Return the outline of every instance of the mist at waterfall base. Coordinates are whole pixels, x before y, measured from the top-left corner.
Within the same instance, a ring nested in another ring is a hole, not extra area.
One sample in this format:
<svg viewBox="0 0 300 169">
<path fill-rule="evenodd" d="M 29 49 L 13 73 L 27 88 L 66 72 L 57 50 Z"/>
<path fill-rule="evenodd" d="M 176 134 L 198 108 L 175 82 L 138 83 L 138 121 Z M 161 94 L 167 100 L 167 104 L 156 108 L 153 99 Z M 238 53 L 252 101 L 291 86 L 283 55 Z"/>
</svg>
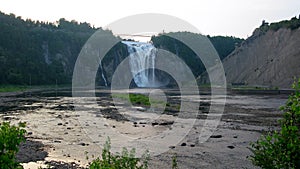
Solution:
<svg viewBox="0 0 300 169">
<path fill-rule="evenodd" d="M 169 82 L 168 78 L 163 80 L 158 78 L 156 74 L 157 70 L 155 68 L 155 58 L 157 53 L 157 49 L 155 48 L 153 44 L 144 42 L 124 41 L 122 41 L 122 43 L 126 44 L 128 49 L 129 57 L 129 64 L 131 72 L 133 76 L 133 79 L 137 87 L 150 88 L 156 88 L 166 86 Z"/>
</svg>

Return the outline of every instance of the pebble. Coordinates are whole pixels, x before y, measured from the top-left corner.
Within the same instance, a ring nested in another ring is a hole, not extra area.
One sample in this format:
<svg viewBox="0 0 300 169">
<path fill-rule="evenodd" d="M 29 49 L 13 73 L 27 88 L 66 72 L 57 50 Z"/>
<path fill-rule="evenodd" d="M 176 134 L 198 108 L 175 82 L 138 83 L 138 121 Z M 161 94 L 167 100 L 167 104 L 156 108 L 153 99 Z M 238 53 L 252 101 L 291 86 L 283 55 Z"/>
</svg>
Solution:
<svg viewBox="0 0 300 169">
<path fill-rule="evenodd" d="M 84 146 L 88 146 L 90 144 L 83 143 L 79 143 L 79 145 Z"/>
<path fill-rule="evenodd" d="M 210 138 L 222 138 L 222 135 L 211 135 Z"/>
<path fill-rule="evenodd" d="M 158 123 L 157 122 L 153 122 L 152 125 L 153 126 L 158 125 Z"/>
<path fill-rule="evenodd" d="M 171 121 L 167 121 L 169 122 L 163 122 L 159 124 L 162 125 L 164 126 L 167 125 L 171 125 L 175 122 Z"/>
<path fill-rule="evenodd" d="M 234 149 L 235 147 L 231 145 L 232 146 L 226 146 L 230 149 Z"/>
</svg>

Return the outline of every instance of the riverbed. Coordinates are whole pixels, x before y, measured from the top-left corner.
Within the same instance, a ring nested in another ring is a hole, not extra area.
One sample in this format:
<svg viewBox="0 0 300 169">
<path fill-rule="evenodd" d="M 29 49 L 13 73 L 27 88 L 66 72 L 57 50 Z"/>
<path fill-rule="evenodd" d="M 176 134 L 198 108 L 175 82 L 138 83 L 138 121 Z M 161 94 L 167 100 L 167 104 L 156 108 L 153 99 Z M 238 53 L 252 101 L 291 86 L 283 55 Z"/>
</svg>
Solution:
<svg viewBox="0 0 300 169">
<path fill-rule="evenodd" d="M 134 147 L 135 144 L 149 143 L 136 141 L 163 135 L 165 137 L 172 136 L 167 131 L 181 132 L 177 142 L 164 142 L 146 147 L 151 143 L 137 146 L 141 149 L 137 154 L 147 149 L 161 151 L 161 153 L 152 152 L 152 156 L 149 164 L 150 168 L 171 168 L 172 156 L 176 155 L 179 168 L 255 168 L 247 157 L 251 155 L 248 144 L 255 141 L 266 131 L 278 129 L 277 120 L 283 116 L 278 107 L 284 104 L 288 97 L 288 94 L 264 92 L 253 94 L 238 92 L 230 92 L 226 95 L 226 105 L 220 121 L 216 129 L 205 142 L 199 142 L 199 137 L 203 124 L 209 113 L 209 107 L 212 102 L 217 103 L 223 100 L 225 96 L 220 96 L 212 100 L 208 91 L 200 93 L 200 97 L 191 94 L 182 96 L 178 90 L 165 90 L 169 105 L 175 105 L 165 111 L 160 109 L 152 110 L 150 106 L 138 105 L 126 105 L 113 99 L 108 89 L 97 89 L 95 98 L 84 97 L 78 98 L 72 96 L 71 89 L 61 90 L 47 90 L 17 93 L 1 93 L 0 98 L 0 111 L 1 121 L 9 121 L 13 124 L 20 122 L 26 122 L 27 142 L 22 145 L 18 157 L 19 161 L 27 168 L 50 165 L 63 168 L 75 168 L 86 167 L 91 160 L 101 154 L 102 146 L 109 135 L 112 143 L 112 148 L 116 151 L 123 147 Z M 178 103 L 186 99 L 190 102 L 199 103 L 199 111 L 193 119 L 186 116 L 179 117 Z M 131 89 L 130 93 L 149 93 L 144 89 Z M 112 91 L 119 93 L 124 93 L 124 91 Z M 191 127 L 185 127 L 194 122 Z M 179 119 L 180 123 L 176 123 Z"/>
</svg>

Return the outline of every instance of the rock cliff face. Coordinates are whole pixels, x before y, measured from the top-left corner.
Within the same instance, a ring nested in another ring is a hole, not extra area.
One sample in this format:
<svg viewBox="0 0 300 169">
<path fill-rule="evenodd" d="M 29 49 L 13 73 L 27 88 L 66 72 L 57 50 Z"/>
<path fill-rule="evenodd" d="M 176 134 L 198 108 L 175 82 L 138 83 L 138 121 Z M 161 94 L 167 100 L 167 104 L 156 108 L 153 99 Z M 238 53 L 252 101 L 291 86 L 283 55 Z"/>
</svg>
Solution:
<svg viewBox="0 0 300 169">
<path fill-rule="evenodd" d="M 103 66 L 103 77 L 100 76 L 101 71 L 99 68 L 97 78 L 98 78 L 97 83 L 97 85 L 105 86 L 104 79 L 102 78 L 105 78 L 107 82 L 106 86 L 107 85 L 110 86 L 112 81 L 112 76 L 113 76 L 115 71 L 121 62 L 129 55 L 127 49 L 126 45 L 120 42 L 112 48 L 108 53 L 103 60 L 102 66 Z"/>
<path fill-rule="evenodd" d="M 278 31 L 270 30 L 263 32 L 258 29 L 254 31 L 253 35 L 243 42 L 241 46 L 237 48 L 227 57 L 223 60 L 223 64 L 228 84 L 243 84 L 253 86 L 261 86 L 285 88 L 290 88 L 293 81 L 293 77 L 300 77 L 300 28 L 292 30 L 287 28 L 281 28 Z"/>
</svg>

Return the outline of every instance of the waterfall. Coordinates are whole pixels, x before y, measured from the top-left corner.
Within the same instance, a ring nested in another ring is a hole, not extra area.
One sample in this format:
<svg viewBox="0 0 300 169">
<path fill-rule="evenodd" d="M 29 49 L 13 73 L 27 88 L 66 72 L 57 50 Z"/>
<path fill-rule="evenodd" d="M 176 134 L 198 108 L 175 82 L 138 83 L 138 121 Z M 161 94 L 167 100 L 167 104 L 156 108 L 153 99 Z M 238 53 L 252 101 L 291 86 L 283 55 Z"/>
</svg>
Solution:
<svg viewBox="0 0 300 169">
<path fill-rule="evenodd" d="M 107 81 L 104 75 L 102 64 L 101 60 L 100 59 L 100 64 L 101 76 L 105 84 L 105 86 L 108 86 Z"/>
<path fill-rule="evenodd" d="M 134 81 L 138 87 L 156 87 L 160 86 L 156 83 L 155 72 L 155 64 L 156 48 L 151 43 L 137 42 L 127 41 L 123 41 L 123 43 L 127 45 L 128 51 L 130 55 L 129 56 L 129 60 L 130 68 L 131 72 L 134 77 L 133 78 Z"/>
</svg>

